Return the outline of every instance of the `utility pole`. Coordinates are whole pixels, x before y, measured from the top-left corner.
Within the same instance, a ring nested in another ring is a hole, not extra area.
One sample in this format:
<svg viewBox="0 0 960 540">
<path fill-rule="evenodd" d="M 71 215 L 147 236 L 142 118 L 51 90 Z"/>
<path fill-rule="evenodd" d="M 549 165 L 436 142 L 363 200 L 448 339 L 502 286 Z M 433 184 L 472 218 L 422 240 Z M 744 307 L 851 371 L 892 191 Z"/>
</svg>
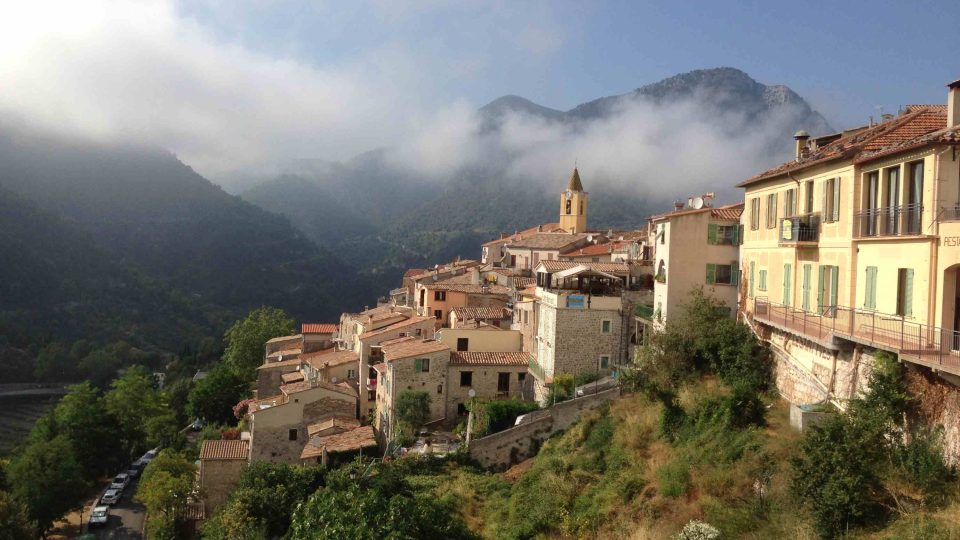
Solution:
<svg viewBox="0 0 960 540">
<path fill-rule="evenodd" d="M 476 394 L 475 390 L 471 388 L 468 392 L 468 394 L 470 401 L 470 407 L 468 410 L 468 420 L 467 424 L 466 445 L 467 449 L 469 449 L 470 439 L 471 441 L 473 418 L 473 409 L 474 403 L 473 399 Z"/>
</svg>

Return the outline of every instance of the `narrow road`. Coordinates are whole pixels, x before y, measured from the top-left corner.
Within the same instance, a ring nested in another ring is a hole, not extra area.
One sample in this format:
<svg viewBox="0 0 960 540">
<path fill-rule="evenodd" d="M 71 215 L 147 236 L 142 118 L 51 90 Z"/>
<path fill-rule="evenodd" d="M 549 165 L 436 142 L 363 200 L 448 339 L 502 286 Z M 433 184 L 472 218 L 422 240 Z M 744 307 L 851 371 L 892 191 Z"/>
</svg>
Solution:
<svg viewBox="0 0 960 540">
<path fill-rule="evenodd" d="M 142 532 L 144 527 L 145 513 L 145 507 L 141 504 L 133 501 L 133 496 L 136 491 L 139 478 L 132 481 L 126 488 L 119 502 L 110 507 L 108 524 L 104 527 L 95 528 L 88 531 L 100 539 L 130 540 L 143 538 Z M 84 531 L 86 528 L 92 507 L 86 507 L 84 514 Z"/>
</svg>

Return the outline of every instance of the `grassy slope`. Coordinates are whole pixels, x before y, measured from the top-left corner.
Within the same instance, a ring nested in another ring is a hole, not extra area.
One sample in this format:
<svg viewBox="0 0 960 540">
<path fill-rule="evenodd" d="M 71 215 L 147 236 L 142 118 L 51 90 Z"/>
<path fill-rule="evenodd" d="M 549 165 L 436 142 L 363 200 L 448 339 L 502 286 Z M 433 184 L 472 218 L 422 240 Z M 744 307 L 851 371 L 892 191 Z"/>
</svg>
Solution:
<svg viewBox="0 0 960 540">
<path fill-rule="evenodd" d="M 660 539 L 672 538 L 690 519 L 699 519 L 717 526 L 726 538 L 766 539 L 771 538 L 816 539 L 807 514 L 798 508 L 788 492 L 790 470 L 789 458 L 796 449 L 800 436 L 789 427 L 788 408 L 782 400 L 772 404 L 765 429 L 738 432 L 707 430 L 685 443 L 670 445 L 657 436 L 661 407 L 640 395 L 628 395 L 613 403 L 608 411 L 592 411 L 565 433 L 549 440 L 537 457 L 523 465 L 523 473 L 489 474 L 451 465 L 444 474 L 419 476 L 412 479 L 418 487 L 454 502 L 472 529 L 488 538 L 562 537 Z M 960 504 L 954 503 L 938 511 L 919 514 L 893 522 L 881 530 L 860 532 L 856 538 L 960 538 Z M 703 397 L 724 391 L 708 380 L 680 396 L 686 410 Z M 771 476 L 762 501 L 754 489 L 754 482 L 765 470 Z"/>
</svg>

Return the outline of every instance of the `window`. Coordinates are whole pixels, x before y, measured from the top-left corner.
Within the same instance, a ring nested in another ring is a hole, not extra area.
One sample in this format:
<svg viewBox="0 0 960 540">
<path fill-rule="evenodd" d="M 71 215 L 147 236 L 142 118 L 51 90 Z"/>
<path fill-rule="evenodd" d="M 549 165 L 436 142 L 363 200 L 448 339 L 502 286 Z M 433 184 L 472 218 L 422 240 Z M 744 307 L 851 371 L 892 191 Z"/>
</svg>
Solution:
<svg viewBox="0 0 960 540">
<path fill-rule="evenodd" d="M 508 372 L 506 373 L 498 373 L 498 382 L 497 391 L 501 393 L 505 393 L 509 392 L 510 382 L 510 373 Z"/>
<path fill-rule="evenodd" d="M 711 245 L 738 245 L 739 241 L 739 225 L 728 225 L 708 224 L 707 243 Z"/>
<path fill-rule="evenodd" d="M 609 368 L 610 358 L 608 355 L 601 355 L 599 361 L 599 365 L 600 369 L 605 369 Z"/>
<path fill-rule="evenodd" d="M 777 211 L 777 193 L 767 195 L 766 206 L 766 225 L 767 229 L 776 227 Z"/>
<path fill-rule="evenodd" d="M 783 273 L 783 281 L 782 285 L 783 289 L 782 294 L 782 304 L 786 306 L 792 306 L 792 264 L 784 264 Z"/>
<path fill-rule="evenodd" d="M 830 222 L 834 222 L 839 220 L 840 195 L 840 182 L 839 178 L 832 178 L 824 182 L 823 221 Z"/>
<path fill-rule="evenodd" d="M 906 317 L 912 317 L 913 281 L 914 269 L 900 268 L 898 272 L 897 303 L 897 314 Z"/>
<path fill-rule="evenodd" d="M 357 378 L 357 374 L 356 370 L 352 369 L 348 369 L 347 372 L 347 378 L 350 379 L 355 379 Z"/>
<path fill-rule="evenodd" d="M 828 317 L 835 317 L 838 296 L 839 274 L 839 270 L 837 266 L 821 265 L 819 268 L 819 282 L 817 300 L 818 313 Z"/>
<path fill-rule="evenodd" d="M 759 272 L 759 278 L 758 289 L 761 291 L 767 291 L 767 270 L 762 268 Z"/>
<path fill-rule="evenodd" d="M 439 320 L 442 319 L 443 315 L 443 311 L 441 310 L 434 310 L 434 315 L 435 319 Z"/>
<path fill-rule="evenodd" d="M 288 440 L 291 441 L 296 441 L 298 437 L 298 430 L 296 429 L 289 429 L 288 432 Z"/>
<path fill-rule="evenodd" d="M 657 234 L 659 241 L 660 245 L 665 244 L 666 230 L 666 225 L 665 223 L 661 223 Z"/>
<path fill-rule="evenodd" d="M 457 338 L 457 342 L 456 349 L 458 351 L 468 351 L 469 338 Z"/>
<path fill-rule="evenodd" d="M 886 169 L 886 186 L 885 201 L 887 206 L 884 233 L 888 235 L 895 235 L 899 234 L 900 185 L 900 166 Z"/>
<path fill-rule="evenodd" d="M 878 267 L 872 266 L 868 266 L 866 269 L 865 290 L 864 299 L 864 308 L 869 309 L 876 309 L 876 288 Z"/>
<path fill-rule="evenodd" d="M 878 234 L 877 227 L 878 222 L 879 194 L 879 173 L 875 171 L 867 175 L 865 190 L 866 201 L 865 202 L 867 212 L 865 216 L 866 223 L 860 225 L 865 227 L 865 232 L 867 236 L 874 236 Z"/>
<path fill-rule="evenodd" d="M 810 310 L 810 300 L 811 280 L 812 268 L 811 264 L 804 264 L 803 268 L 802 303 L 802 308 L 805 312 Z"/>
<path fill-rule="evenodd" d="M 784 217 L 791 217 L 796 215 L 796 198 L 797 192 L 796 188 L 788 190 L 784 193 Z"/>
<path fill-rule="evenodd" d="M 806 181 L 805 184 L 805 193 L 806 199 L 805 212 L 809 214 L 814 212 L 813 204 L 814 202 L 814 181 Z"/>
<path fill-rule="evenodd" d="M 461 371 L 460 374 L 460 387 L 468 387 L 472 385 L 472 371 Z"/>
<path fill-rule="evenodd" d="M 728 265 L 706 264 L 706 283 L 710 284 L 737 285 L 737 265 L 735 263 Z"/>
<path fill-rule="evenodd" d="M 922 161 L 909 163 L 908 168 L 910 176 L 909 185 L 907 188 L 907 197 L 906 220 L 905 225 L 907 234 L 919 234 L 921 230 L 921 222 L 924 181 L 924 165 Z"/>
<path fill-rule="evenodd" d="M 415 334 L 418 338 L 419 337 L 422 335 L 422 329 L 418 328 L 416 329 L 415 330 Z"/>
<path fill-rule="evenodd" d="M 518 382 L 522 383 L 523 382 L 524 382 L 526 377 L 526 373 L 525 372 L 521 372 L 519 373 L 518 374 Z"/>
<path fill-rule="evenodd" d="M 435 291 L 434 294 L 434 300 L 441 301 L 445 301 L 445 295 L 446 291 Z"/>
<path fill-rule="evenodd" d="M 429 372 L 430 366 L 430 358 L 416 358 L 414 365 L 414 372 Z"/>
<path fill-rule="evenodd" d="M 458 416 L 466 416 L 468 415 L 468 411 L 464 403 L 458 403 L 457 408 L 457 412 Z"/>
<path fill-rule="evenodd" d="M 607 334 L 611 333 L 611 321 L 609 320 L 603 320 L 601 323 L 601 331 L 603 334 Z"/>
<path fill-rule="evenodd" d="M 443 392 L 443 385 L 441 384 L 437 386 L 437 394 L 442 394 Z"/>
<path fill-rule="evenodd" d="M 584 213 L 584 203 L 582 199 L 579 203 L 579 215 L 583 215 Z"/>
<path fill-rule="evenodd" d="M 370 390 L 367 392 L 368 400 L 368 401 L 372 401 L 375 400 L 376 396 L 376 392 L 374 390 Z"/>
<path fill-rule="evenodd" d="M 751 230 L 759 230 L 760 214 L 760 209 L 759 198 L 755 197 L 750 200 Z"/>
<path fill-rule="evenodd" d="M 749 269 L 748 291 L 748 295 L 751 299 L 754 297 L 755 275 L 755 262 L 751 261 L 749 266 L 750 270 Z"/>
<path fill-rule="evenodd" d="M 572 214 L 572 202 L 570 198 L 566 199 L 565 208 L 565 213 L 568 215 Z"/>
</svg>

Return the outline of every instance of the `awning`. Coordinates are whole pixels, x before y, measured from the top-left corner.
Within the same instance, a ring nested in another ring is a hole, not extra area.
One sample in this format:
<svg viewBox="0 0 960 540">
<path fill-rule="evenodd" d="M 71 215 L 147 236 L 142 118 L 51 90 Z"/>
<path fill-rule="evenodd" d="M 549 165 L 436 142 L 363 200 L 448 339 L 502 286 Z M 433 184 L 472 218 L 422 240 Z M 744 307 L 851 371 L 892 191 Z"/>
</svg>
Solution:
<svg viewBox="0 0 960 540">
<path fill-rule="evenodd" d="M 595 276 L 604 277 L 620 281 L 622 278 L 618 276 L 597 270 L 592 269 L 584 265 L 578 265 L 578 266 L 552 274 L 554 277 L 560 279 L 576 276 Z"/>
</svg>

